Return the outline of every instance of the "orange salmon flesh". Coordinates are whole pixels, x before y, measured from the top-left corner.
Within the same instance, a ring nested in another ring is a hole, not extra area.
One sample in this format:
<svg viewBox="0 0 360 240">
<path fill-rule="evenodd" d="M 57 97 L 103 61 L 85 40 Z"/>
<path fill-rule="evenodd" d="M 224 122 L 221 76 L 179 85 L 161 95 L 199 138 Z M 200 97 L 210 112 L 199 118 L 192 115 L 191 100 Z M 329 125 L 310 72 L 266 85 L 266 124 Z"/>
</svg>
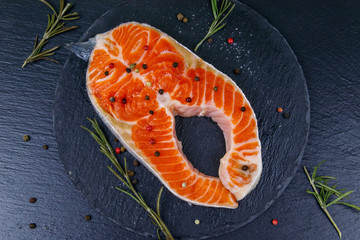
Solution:
<svg viewBox="0 0 360 240">
<path fill-rule="evenodd" d="M 177 197 L 192 204 L 211 207 L 237 208 L 239 200 L 243 198 L 257 185 L 262 171 L 261 146 L 258 135 L 257 120 L 250 104 L 240 89 L 229 77 L 217 70 L 166 34 L 148 25 L 129 21 L 105 33 L 96 35 L 96 45 L 91 54 L 86 76 L 87 90 L 92 103 L 98 114 L 113 133 L 131 153 L 140 161 Z M 186 117 L 197 116 L 207 116 L 217 123 L 224 134 L 226 146 L 226 153 L 220 160 L 219 177 L 208 176 L 195 169 L 183 153 L 181 143 L 177 138 L 175 130 L 175 115 Z"/>
</svg>

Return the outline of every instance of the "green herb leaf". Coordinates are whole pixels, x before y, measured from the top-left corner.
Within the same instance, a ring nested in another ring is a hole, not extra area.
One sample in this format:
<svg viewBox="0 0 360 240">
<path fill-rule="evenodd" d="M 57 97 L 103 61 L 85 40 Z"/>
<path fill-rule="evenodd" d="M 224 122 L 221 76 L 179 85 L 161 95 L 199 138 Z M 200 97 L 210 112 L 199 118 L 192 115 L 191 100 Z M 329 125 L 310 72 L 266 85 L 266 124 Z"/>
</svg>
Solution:
<svg viewBox="0 0 360 240">
<path fill-rule="evenodd" d="M 40 1 L 48 6 L 52 10 L 53 14 L 51 15 L 47 15 L 48 19 L 47 26 L 42 38 L 38 43 L 38 36 L 36 36 L 35 41 L 34 47 L 31 54 L 27 58 L 23 63 L 22 68 L 23 68 L 28 64 L 42 59 L 59 62 L 55 60 L 47 57 L 55 54 L 55 50 L 59 49 L 59 45 L 48 50 L 42 51 L 43 47 L 45 46 L 49 39 L 57 35 L 77 28 L 77 26 L 65 27 L 65 21 L 75 20 L 80 18 L 78 12 L 68 13 L 71 8 L 73 4 L 69 3 L 64 7 L 65 3 L 64 0 L 59 0 L 60 3 L 59 10 L 57 13 L 51 4 L 44 0 L 38 0 Z"/>
<path fill-rule="evenodd" d="M 335 180 L 336 178 L 329 176 L 323 176 L 317 177 L 316 175 L 318 168 L 326 161 L 323 161 L 316 166 L 315 166 L 311 178 L 305 166 L 303 168 L 308 179 L 314 191 L 306 190 L 306 192 L 314 196 L 332 224 L 338 233 L 338 234 L 341 239 L 342 234 L 340 230 L 328 211 L 327 208 L 332 205 L 336 204 L 340 204 L 348 206 L 358 210 L 360 210 L 360 207 L 349 203 L 341 202 L 341 200 L 348 197 L 354 191 L 350 191 L 343 193 L 346 189 L 336 189 L 337 185 L 328 186 L 328 184 L 331 180 Z M 329 203 L 327 203 L 330 197 L 335 194 L 338 197 Z"/>
<path fill-rule="evenodd" d="M 157 234 L 160 240 L 160 231 L 162 232 L 167 240 L 174 240 L 172 235 L 163 221 L 160 216 L 160 200 L 163 189 L 162 186 L 157 196 L 156 207 L 156 212 L 147 204 L 141 194 L 137 192 L 131 182 L 128 172 L 126 159 L 124 157 L 124 169 L 120 164 L 117 159 L 113 149 L 97 122 L 96 119 L 87 118 L 92 125 L 93 131 L 83 126 L 80 126 L 91 134 L 95 141 L 100 145 L 100 150 L 112 163 L 116 167 L 115 171 L 112 167 L 108 166 L 109 171 L 113 173 L 129 190 L 129 192 L 121 188 L 116 187 L 116 189 L 129 196 L 141 206 L 145 209 L 154 224 L 157 228 Z"/>
</svg>

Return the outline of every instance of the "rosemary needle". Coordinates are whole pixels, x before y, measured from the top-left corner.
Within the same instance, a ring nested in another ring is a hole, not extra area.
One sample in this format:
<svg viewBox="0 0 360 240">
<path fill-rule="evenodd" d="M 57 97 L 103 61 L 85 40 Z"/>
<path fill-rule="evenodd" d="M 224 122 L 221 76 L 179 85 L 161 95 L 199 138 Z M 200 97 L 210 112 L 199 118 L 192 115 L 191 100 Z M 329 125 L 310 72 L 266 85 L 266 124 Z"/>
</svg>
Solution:
<svg viewBox="0 0 360 240">
<path fill-rule="evenodd" d="M 221 4 L 220 9 L 218 7 L 217 0 L 211 0 L 211 5 L 214 19 L 207 33 L 203 39 L 199 42 L 195 48 L 195 52 L 196 51 L 202 43 L 208 38 L 223 28 L 226 24 L 227 23 L 222 23 L 234 8 L 236 4 L 233 4 L 227 0 L 223 0 Z"/>
<path fill-rule="evenodd" d="M 156 207 L 156 212 L 147 204 L 140 193 L 136 191 L 132 183 L 128 174 L 126 159 L 124 157 L 124 168 L 121 166 L 116 157 L 112 147 L 97 122 L 96 119 L 92 120 L 88 118 L 92 125 L 93 131 L 85 127 L 81 126 L 81 127 L 89 132 L 93 138 L 97 141 L 100 146 L 100 152 L 107 156 L 114 166 L 115 166 L 116 170 L 109 166 L 107 166 L 110 171 L 120 180 L 124 183 L 124 185 L 131 191 L 127 191 L 121 188 L 117 187 L 115 188 L 118 190 L 129 196 L 134 200 L 142 207 L 146 210 L 149 216 L 153 221 L 152 221 L 157 228 L 157 235 L 160 240 L 160 232 L 162 232 L 167 240 L 174 240 L 172 235 L 163 221 L 160 216 L 160 200 L 163 189 L 162 186 L 157 196 Z"/>
<path fill-rule="evenodd" d="M 328 207 L 334 204 L 340 204 L 351 207 L 360 211 L 360 207 L 355 205 L 343 202 L 341 200 L 348 197 L 354 191 L 343 192 L 347 189 L 336 189 L 338 185 L 329 186 L 329 181 L 337 179 L 330 176 L 316 176 L 316 172 L 320 165 L 326 161 L 324 161 L 315 166 L 313 171 L 312 176 L 310 176 L 305 166 L 303 168 L 308 179 L 314 191 L 306 190 L 306 192 L 313 195 L 317 199 L 318 203 L 338 233 L 338 234 L 341 239 L 342 234 L 340 230 L 328 211 Z M 337 196 L 337 198 L 328 203 L 329 198 L 333 195 Z"/>
<path fill-rule="evenodd" d="M 22 68 L 26 67 L 26 64 L 34 62 L 43 59 L 52 61 L 59 62 L 49 57 L 55 54 L 55 50 L 59 49 L 59 45 L 49 49 L 42 51 L 43 47 L 47 43 L 49 39 L 57 35 L 68 31 L 77 28 L 77 26 L 65 27 L 65 21 L 75 20 L 80 18 L 78 12 L 68 13 L 72 6 L 71 2 L 65 5 L 64 0 L 60 0 L 59 12 L 57 13 L 53 7 L 45 0 L 38 0 L 45 4 L 51 9 L 53 13 L 52 15 L 48 14 L 48 22 L 47 27 L 40 42 L 38 42 L 38 36 L 36 36 L 34 46 L 32 52 L 23 63 Z"/>
</svg>

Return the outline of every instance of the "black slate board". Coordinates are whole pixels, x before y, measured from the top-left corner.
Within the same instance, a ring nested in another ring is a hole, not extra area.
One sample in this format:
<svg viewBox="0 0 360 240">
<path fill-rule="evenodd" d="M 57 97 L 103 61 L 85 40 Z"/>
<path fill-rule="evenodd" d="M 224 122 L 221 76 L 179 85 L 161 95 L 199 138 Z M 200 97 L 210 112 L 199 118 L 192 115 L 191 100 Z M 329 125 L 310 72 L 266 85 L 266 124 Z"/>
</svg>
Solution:
<svg viewBox="0 0 360 240">
<path fill-rule="evenodd" d="M 309 102 L 305 79 L 294 55 L 281 35 L 263 18 L 254 11 L 242 4 L 238 4 L 229 18 L 226 28 L 214 37 L 213 45 L 204 44 L 198 51 L 199 56 L 233 78 L 251 102 L 258 119 L 260 137 L 263 147 L 263 157 L 264 169 L 261 180 L 257 188 L 239 204 L 239 209 L 229 210 L 191 206 L 175 197 L 169 191 L 164 194 L 162 202 L 162 214 L 175 236 L 185 238 L 204 238 L 223 234 L 245 225 L 267 209 L 284 190 L 293 177 L 301 159 L 306 142 L 309 126 Z M 144 212 L 132 200 L 112 188 L 119 184 L 108 171 L 105 164 L 106 158 L 97 151 L 97 145 L 79 125 L 87 125 L 85 117 L 96 117 L 85 91 L 85 71 L 88 64 L 71 55 L 64 67 L 61 79 L 58 86 L 54 103 L 55 132 L 61 158 L 74 183 L 94 206 L 107 216 L 117 222 L 123 227 L 147 236 L 154 235 L 154 228 L 146 218 Z M 161 1 L 162 9 L 156 8 L 158 2 L 154 1 L 144 9 L 142 2 L 125 3 L 112 9 L 96 21 L 82 37 L 81 41 L 112 28 L 123 22 L 132 21 L 145 22 L 165 32 L 192 50 L 200 39 L 199 32 L 205 32 L 212 18 L 209 5 L 204 2 L 178 1 Z M 225 147 L 221 132 L 210 119 L 187 118 L 177 120 L 177 130 L 179 137 L 183 142 L 185 153 L 199 170 L 211 175 L 216 175 L 218 160 L 224 152 Z M 159 181 L 149 172 L 143 166 L 135 170 L 140 182 L 138 187 L 148 201 L 154 201 L 160 185 Z M 186 24 L 177 21 L 175 17 L 179 11 L 190 17 L 190 22 Z M 276 112 L 277 106 L 282 106 L 287 112 L 291 112 L 291 119 L 283 119 L 281 114 Z M 243 74 L 236 76 L 232 73 L 233 69 L 240 66 Z M 225 40 L 230 36 L 234 37 L 235 43 L 229 46 Z M 134 160 L 127 152 L 125 155 L 130 163 Z M 193 223 L 195 219 L 200 219 L 201 225 L 197 226 Z M 107 131 L 109 138 L 112 135 Z"/>
</svg>

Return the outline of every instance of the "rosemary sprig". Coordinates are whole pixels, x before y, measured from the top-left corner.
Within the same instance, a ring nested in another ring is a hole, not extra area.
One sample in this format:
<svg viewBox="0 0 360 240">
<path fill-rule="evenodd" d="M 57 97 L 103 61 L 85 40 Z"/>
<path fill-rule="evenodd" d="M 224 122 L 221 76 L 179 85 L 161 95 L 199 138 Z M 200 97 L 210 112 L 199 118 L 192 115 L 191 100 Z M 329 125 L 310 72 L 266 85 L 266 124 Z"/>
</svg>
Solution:
<svg viewBox="0 0 360 240">
<path fill-rule="evenodd" d="M 64 0 L 60 0 L 59 12 L 57 13 L 53 7 L 45 0 L 38 0 L 45 4 L 51 9 L 53 13 L 52 15 L 48 14 L 48 22 L 47 27 L 40 42 L 38 42 L 38 36 L 36 36 L 34 46 L 32 52 L 23 63 L 22 68 L 26 67 L 26 64 L 34 62 L 43 59 L 58 62 L 58 61 L 48 57 L 55 54 L 55 49 L 56 51 L 60 46 L 56 46 L 50 49 L 43 51 L 42 50 L 44 46 L 48 41 L 51 38 L 57 35 L 68 31 L 77 28 L 77 26 L 65 27 L 65 21 L 75 20 L 80 18 L 77 12 L 68 13 L 72 6 L 71 2 L 65 5 Z"/>
<path fill-rule="evenodd" d="M 316 173 L 320 165 L 326 161 L 323 161 L 316 166 L 315 166 L 311 178 L 305 166 L 303 168 L 308 179 L 314 191 L 306 190 L 306 192 L 313 195 L 317 199 L 318 203 L 338 233 L 341 240 L 342 233 L 328 211 L 327 208 L 332 205 L 337 204 L 341 204 L 346 206 L 351 207 L 360 211 L 360 207 L 354 205 L 340 201 L 348 197 L 353 191 L 343 192 L 347 189 L 337 189 L 337 184 L 330 186 L 329 183 L 331 180 L 335 180 L 336 178 L 329 176 L 316 176 Z M 334 194 L 337 198 L 328 203 L 329 199 Z"/>
<path fill-rule="evenodd" d="M 230 13 L 234 8 L 236 4 L 233 4 L 227 0 L 223 0 L 221 4 L 220 9 L 218 7 L 217 0 L 211 0 L 212 11 L 213 13 L 214 19 L 207 33 L 203 39 L 199 42 L 195 48 L 195 52 L 196 51 L 202 43 L 208 38 L 223 28 L 226 24 L 226 23 L 221 24 L 224 20 Z"/>
<path fill-rule="evenodd" d="M 115 155 L 112 147 L 97 122 L 96 119 L 92 120 L 89 118 L 87 118 L 92 124 L 93 131 L 83 126 L 80 126 L 89 132 L 94 139 L 99 143 L 100 147 L 100 151 L 109 158 L 113 165 L 115 166 L 116 170 L 109 166 L 107 166 L 110 171 L 120 180 L 121 180 L 126 187 L 130 190 L 130 192 L 121 188 L 117 187 L 115 188 L 118 190 L 129 196 L 134 200 L 142 207 L 146 210 L 153 223 L 157 228 L 157 234 L 159 239 L 161 239 L 160 232 L 162 232 L 167 240 L 174 240 L 174 238 L 161 218 L 160 213 L 160 200 L 163 189 L 162 186 L 157 196 L 156 207 L 156 212 L 147 204 L 141 194 L 137 191 L 135 189 L 131 182 L 128 172 L 126 161 L 124 157 L 124 169 L 120 164 L 117 159 Z"/>
</svg>

